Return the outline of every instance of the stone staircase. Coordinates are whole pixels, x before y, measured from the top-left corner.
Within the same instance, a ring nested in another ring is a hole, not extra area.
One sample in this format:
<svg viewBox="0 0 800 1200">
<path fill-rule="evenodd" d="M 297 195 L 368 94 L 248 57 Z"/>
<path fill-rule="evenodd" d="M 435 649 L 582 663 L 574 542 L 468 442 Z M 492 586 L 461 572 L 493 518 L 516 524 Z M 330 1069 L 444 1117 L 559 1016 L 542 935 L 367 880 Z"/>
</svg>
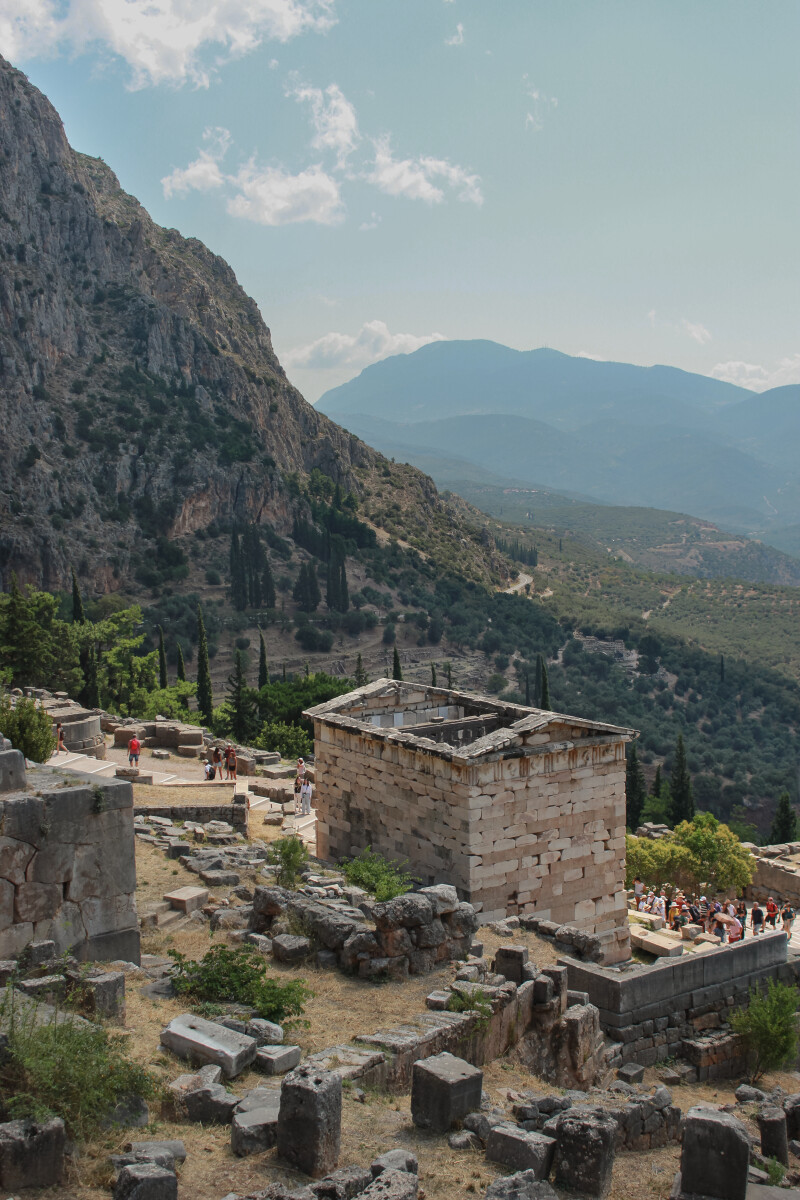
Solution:
<svg viewBox="0 0 800 1200">
<path fill-rule="evenodd" d="M 140 928 L 144 930 L 173 931 L 188 924 L 188 917 L 186 913 L 173 907 L 171 903 L 163 901 L 148 906 L 140 915 Z"/>
</svg>

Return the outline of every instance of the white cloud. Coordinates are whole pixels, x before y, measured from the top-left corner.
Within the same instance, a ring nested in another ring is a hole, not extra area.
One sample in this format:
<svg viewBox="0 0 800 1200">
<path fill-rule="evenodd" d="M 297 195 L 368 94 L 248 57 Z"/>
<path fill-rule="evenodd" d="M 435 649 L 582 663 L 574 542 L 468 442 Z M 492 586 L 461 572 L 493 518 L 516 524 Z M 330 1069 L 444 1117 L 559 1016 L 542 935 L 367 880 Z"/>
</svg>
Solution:
<svg viewBox="0 0 800 1200">
<path fill-rule="evenodd" d="M 36 58 L 65 51 L 80 53 L 98 48 L 122 59 L 131 68 L 131 88 L 168 83 L 207 87 L 216 66 L 223 57 L 239 57 L 257 48 L 265 40 L 284 42 L 307 31 L 323 32 L 334 24 L 334 0 L 3 0 L 4 11 L 0 11 L 0 43 L 6 56 L 13 60 Z M 212 62 L 205 61 L 210 51 Z"/>
<path fill-rule="evenodd" d="M 449 38 L 445 38 L 445 45 L 452 46 L 459 46 L 464 44 L 464 28 L 463 24 L 459 22 L 456 28 L 456 32 Z"/>
<path fill-rule="evenodd" d="M 286 94 L 301 102 L 308 102 L 311 107 L 311 114 L 315 132 L 311 145 L 314 149 L 334 151 L 339 166 L 343 167 L 347 159 L 361 139 L 355 109 L 336 84 L 331 84 L 323 91 L 318 88 L 296 85 Z"/>
<path fill-rule="evenodd" d="M 538 133 L 544 127 L 545 119 L 549 112 L 558 108 L 558 98 L 554 96 L 549 96 L 538 88 L 529 84 L 527 73 L 523 75 L 524 90 L 529 105 L 526 114 L 524 124 L 526 128 Z"/>
<path fill-rule="evenodd" d="M 197 159 L 185 168 L 176 168 L 161 180 L 165 197 L 169 198 L 174 194 L 184 194 L 190 190 L 207 191 L 224 186 L 225 178 L 219 164 L 224 157 L 231 143 L 231 136 L 228 130 L 221 127 L 208 127 L 203 134 L 203 140 L 208 147 L 200 152 Z"/>
<path fill-rule="evenodd" d="M 368 231 L 377 227 L 380 223 L 382 218 L 373 210 L 369 219 L 362 222 L 359 226 L 359 231 Z"/>
<path fill-rule="evenodd" d="M 685 318 L 681 318 L 681 325 L 687 336 L 702 346 L 712 340 L 712 336 L 706 327 L 699 323 L 694 323 Z"/>
<path fill-rule="evenodd" d="M 320 165 L 314 165 L 297 174 L 292 174 L 279 167 L 257 168 L 253 159 L 230 180 L 239 191 L 227 201 L 228 214 L 269 226 L 276 226 L 309 221 L 326 225 L 336 224 L 344 218 L 344 212 L 338 181 L 326 173 Z"/>
<path fill-rule="evenodd" d="M 391 334 L 384 321 L 374 320 L 364 324 L 356 335 L 331 332 L 304 346 L 297 347 L 282 356 L 285 366 L 325 369 L 348 366 L 363 366 L 395 354 L 410 353 L 431 342 L 445 340 L 444 335 L 437 333 L 420 336 L 409 334 Z"/>
<path fill-rule="evenodd" d="M 375 142 L 376 157 L 373 167 L 366 179 L 381 190 L 390 195 L 422 200 L 430 204 L 441 203 L 445 197 L 442 188 L 432 181 L 441 180 L 454 190 L 459 200 L 480 206 L 483 202 L 479 175 L 470 174 L 463 168 L 444 159 L 425 157 L 414 159 L 394 159 L 391 149 L 390 139 L 385 136 Z"/>
<path fill-rule="evenodd" d="M 716 364 L 709 373 L 711 377 L 738 385 L 757 392 L 761 392 L 772 388 L 800 383 L 800 353 L 782 358 L 776 367 L 769 369 L 761 365 L 747 363 L 742 361 L 732 361 Z"/>
</svg>

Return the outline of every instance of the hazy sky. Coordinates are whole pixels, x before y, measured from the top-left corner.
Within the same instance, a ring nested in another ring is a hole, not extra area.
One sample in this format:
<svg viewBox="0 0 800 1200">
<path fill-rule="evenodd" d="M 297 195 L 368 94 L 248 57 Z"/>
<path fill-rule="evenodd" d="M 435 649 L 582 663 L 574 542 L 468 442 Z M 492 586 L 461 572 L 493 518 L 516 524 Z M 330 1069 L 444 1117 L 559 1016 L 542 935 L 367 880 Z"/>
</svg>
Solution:
<svg viewBox="0 0 800 1200">
<path fill-rule="evenodd" d="M 199 238 L 232 264 L 244 288 L 257 299 L 289 376 L 311 400 L 384 355 L 412 349 L 433 338 L 490 338 L 521 349 L 547 345 L 567 352 L 641 363 L 666 363 L 757 387 L 800 381 L 800 4 L 795 0 L 623 0 L 0 0 L 0 50 L 53 100 L 75 148 L 104 158 L 158 222 Z"/>
</svg>

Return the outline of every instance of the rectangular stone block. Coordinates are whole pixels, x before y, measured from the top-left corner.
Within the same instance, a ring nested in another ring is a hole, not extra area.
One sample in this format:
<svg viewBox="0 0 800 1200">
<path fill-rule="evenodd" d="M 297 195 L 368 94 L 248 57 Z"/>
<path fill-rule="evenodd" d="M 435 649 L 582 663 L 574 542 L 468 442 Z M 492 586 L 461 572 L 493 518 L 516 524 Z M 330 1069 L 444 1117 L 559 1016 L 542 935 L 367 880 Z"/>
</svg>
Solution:
<svg viewBox="0 0 800 1200">
<path fill-rule="evenodd" d="M 271 1045 L 261 1047 L 257 1052 L 254 1065 L 258 1069 L 271 1076 L 286 1074 L 299 1065 L 301 1057 L 301 1049 L 296 1046 Z"/>
<path fill-rule="evenodd" d="M 293 1167 L 315 1179 L 334 1171 L 338 1163 L 341 1140 L 342 1078 L 335 1072 L 300 1067 L 283 1078 L 278 1121 L 277 1144 L 279 1156 Z"/>
<path fill-rule="evenodd" d="M 185 886 L 164 895 L 163 899 L 174 908 L 187 914 L 201 908 L 207 903 L 209 896 L 208 889 L 189 886 Z"/>
<path fill-rule="evenodd" d="M 556 1143 L 555 1139 L 538 1132 L 527 1132 L 514 1125 L 497 1125 L 490 1130 L 486 1146 L 486 1158 L 518 1171 L 533 1171 L 535 1179 L 547 1179 L 550 1173 Z"/>
<path fill-rule="evenodd" d="M 469 1113 L 480 1108 L 483 1073 L 479 1068 L 446 1052 L 413 1063 L 411 1103 L 412 1120 L 417 1127 L 430 1129 L 435 1132 L 445 1132 Z"/>
<path fill-rule="evenodd" d="M 173 1019 L 162 1033 L 160 1039 L 161 1043 L 180 1057 L 198 1065 L 209 1064 L 218 1065 L 226 1078 L 234 1078 L 255 1060 L 258 1047 L 256 1039 L 243 1035 L 200 1017 L 189 1014 L 184 1014 Z"/>
</svg>

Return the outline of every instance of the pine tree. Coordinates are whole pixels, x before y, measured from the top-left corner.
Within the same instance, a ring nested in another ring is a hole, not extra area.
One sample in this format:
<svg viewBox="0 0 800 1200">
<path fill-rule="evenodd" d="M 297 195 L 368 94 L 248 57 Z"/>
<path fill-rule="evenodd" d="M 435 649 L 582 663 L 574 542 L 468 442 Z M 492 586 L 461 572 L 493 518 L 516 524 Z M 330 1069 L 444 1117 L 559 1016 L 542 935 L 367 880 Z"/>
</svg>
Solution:
<svg viewBox="0 0 800 1200">
<path fill-rule="evenodd" d="M 177 668 L 176 673 L 178 682 L 186 682 L 186 675 L 185 662 L 181 644 L 178 641 L 177 648 Z"/>
<path fill-rule="evenodd" d="M 797 813 L 791 803 L 789 792 L 784 790 L 779 797 L 770 831 L 770 844 L 776 845 L 796 841 L 798 829 Z"/>
<path fill-rule="evenodd" d="M 397 644 L 394 644 L 393 659 L 392 678 L 401 682 L 403 678 L 402 672 Z"/>
<path fill-rule="evenodd" d="M 636 744 L 630 747 L 630 752 L 627 757 L 626 782 L 626 825 L 634 834 L 640 823 L 642 811 L 647 795 L 646 783 L 641 764 L 638 758 Z"/>
<path fill-rule="evenodd" d="M 652 795 L 657 798 L 660 798 L 662 785 L 661 765 L 659 763 L 657 766 L 653 784 Z"/>
<path fill-rule="evenodd" d="M 197 613 L 198 654 L 197 681 L 197 698 L 198 710 L 207 725 L 211 722 L 213 711 L 213 698 L 207 640 L 201 606 L 198 604 Z"/>
<path fill-rule="evenodd" d="M 549 686 L 548 675 L 545 660 L 540 654 L 541 668 L 541 695 L 539 707 L 543 710 L 550 711 L 551 705 L 549 693 Z"/>
<path fill-rule="evenodd" d="M 73 623 L 84 624 L 86 621 L 82 599 L 76 574 L 74 568 L 71 568 L 72 584 L 72 599 Z"/>
<path fill-rule="evenodd" d="M 261 602 L 262 606 L 268 609 L 273 609 L 276 605 L 276 595 L 274 579 L 269 561 L 265 555 L 261 581 Z"/>
<path fill-rule="evenodd" d="M 227 681 L 228 706 L 231 732 L 237 742 L 246 743 L 252 734 L 256 718 L 255 701 L 252 690 L 247 685 L 242 652 L 237 650 L 235 656 L 234 669 Z"/>
<path fill-rule="evenodd" d="M 432 688 L 437 686 L 437 677 L 436 666 L 435 662 L 431 662 L 431 684 Z"/>
<path fill-rule="evenodd" d="M 691 777 L 688 768 L 683 737 L 679 732 L 677 739 L 673 764 L 670 777 L 671 805 L 671 819 L 674 826 L 683 821 L 692 821 L 695 812 Z"/>
<path fill-rule="evenodd" d="M 259 631 L 260 646 L 259 653 L 258 686 L 259 690 L 270 683 L 266 647 L 263 633 Z"/>
<path fill-rule="evenodd" d="M 354 676 L 354 680 L 358 688 L 365 686 L 368 682 L 368 676 L 363 664 L 362 654 L 359 652 L 357 656 L 357 661 Z"/>
<path fill-rule="evenodd" d="M 721 654 L 719 667 L 720 673 L 720 682 L 724 684 L 725 678 L 725 666 L 724 655 Z"/>
<path fill-rule="evenodd" d="M 165 647 L 163 627 L 159 624 L 158 628 L 159 632 L 159 643 L 158 647 L 159 665 L 159 685 L 161 689 L 166 689 L 169 685 L 168 680 L 167 663 Z"/>
</svg>

